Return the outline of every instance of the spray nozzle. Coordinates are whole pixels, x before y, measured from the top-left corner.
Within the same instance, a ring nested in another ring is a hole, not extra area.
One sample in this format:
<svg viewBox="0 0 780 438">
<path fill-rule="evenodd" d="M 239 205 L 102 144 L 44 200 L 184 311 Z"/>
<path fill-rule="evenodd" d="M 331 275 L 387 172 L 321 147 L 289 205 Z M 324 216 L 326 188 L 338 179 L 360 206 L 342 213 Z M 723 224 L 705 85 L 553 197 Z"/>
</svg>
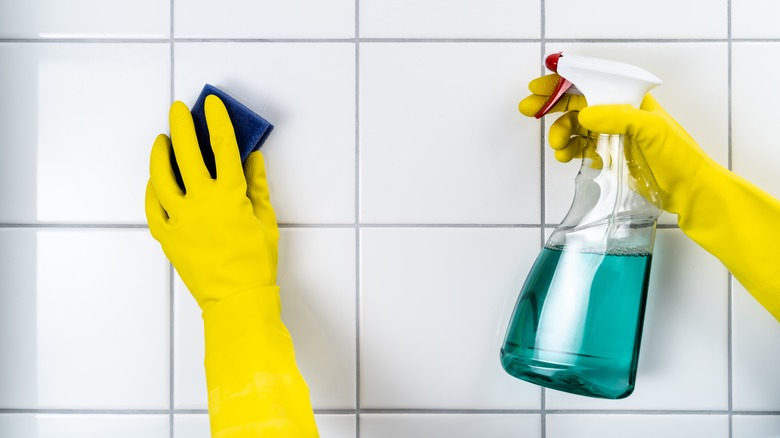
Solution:
<svg viewBox="0 0 780 438">
<path fill-rule="evenodd" d="M 547 56 L 545 60 L 546 67 L 560 76 L 559 82 L 548 100 L 535 116 L 537 119 L 547 114 L 554 105 L 566 94 L 583 94 L 590 105 L 611 104 L 630 104 L 638 107 L 646 93 L 654 87 L 661 84 L 660 79 L 648 72 L 633 65 L 600 59 L 569 55 L 559 52 Z"/>
<path fill-rule="evenodd" d="M 540 110 L 535 114 L 535 118 L 539 119 L 548 113 L 550 110 L 563 96 L 572 87 L 572 83 L 568 80 L 561 76 L 553 92 L 548 100 Z M 548 55 L 545 60 L 545 66 L 554 73 L 557 73 L 559 60 L 563 55 L 562 51 Z"/>
<path fill-rule="evenodd" d="M 563 55 L 561 51 L 557 53 L 551 54 L 546 57 L 545 62 L 546 67 L 550 70 L 556 73 L 557 73 L 557 69 L 559 58 Z"/>
</svg>

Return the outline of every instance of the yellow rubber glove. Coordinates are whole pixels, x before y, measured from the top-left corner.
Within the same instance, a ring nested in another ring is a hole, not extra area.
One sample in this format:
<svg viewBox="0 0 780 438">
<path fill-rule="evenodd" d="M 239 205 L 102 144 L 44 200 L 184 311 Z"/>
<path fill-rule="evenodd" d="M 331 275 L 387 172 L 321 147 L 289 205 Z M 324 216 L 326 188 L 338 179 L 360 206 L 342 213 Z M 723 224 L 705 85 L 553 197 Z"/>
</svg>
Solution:
<svg viewBox="0 0 780 438">
<path fill-rule="evenodd" d="M 644 99 L 639 110 L 628 105 L 606 105 L 587 107 L 584 97 L 576 96 L 561 100 L 552 110 L 569 111 L 550 126 L 549 142 L 556 151 L 556 159 L 565 162 L 582 155 L 588 130 L 601 133 L 628 135 L 639 146 L 660 188 L 664 209 L 677 214 L 680 229 L 694 241 L 720 260 L 740 283 L 780 322 L 780 260 L 777 256 L 777 250 L 780 246 L 780 202 L 760 189 L 717 163 L 704 152 L 687 132 L 648 94 Z M 548 75 L 530 82 L 529 89 L 534 94 L 520 102 L 519 109 L 525 116 L 533 116 L 542 106 L 557 82 L 558 75 Z"/>
<path fill-rule="evenodd" d="M 162 248 L 203 311 L 206 356 L 205 361 L 211 431 L 214 438 L 265 437 L 318 437 L 307 386 L 297 367 L 291 338 L 281 319 L 279 289 L 276 284 L 278 229 L 267 186 L 262 155 L 258 152 L 251 153 L 243 170 L 232 125 L 225 106 L 216 96 L 207 96 L 205 110 L 218 176 L 212 180 L 201 156 L 191 115 L 185 104 L 176 101 L 170 108 L 171 141 L 165 134 L 158 136 L 152 148 L 149 180 L 146 196 L 146 214 L 152 236 L 161 243 Z M 186 195 L 178 186 L 170 163 L 172 146 L 186 189 Z"/>
</svg>

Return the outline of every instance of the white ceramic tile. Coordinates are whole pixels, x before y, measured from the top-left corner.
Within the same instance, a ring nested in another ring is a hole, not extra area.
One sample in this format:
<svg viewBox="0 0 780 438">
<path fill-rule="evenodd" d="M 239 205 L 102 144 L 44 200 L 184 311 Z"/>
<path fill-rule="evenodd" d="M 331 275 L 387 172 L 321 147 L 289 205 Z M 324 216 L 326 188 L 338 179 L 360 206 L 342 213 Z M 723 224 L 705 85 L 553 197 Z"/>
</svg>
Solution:
<svg viewBox="0 0 780 438">
<path fill-rule="evenodd" d="M 173 438 L 211 438 L 209 419 L 207 414 L 175 414 L 173 425 Z"/>
<path fill-rule="evenodd" d="M 428 438 L 432 437 L 465 438 L 481 437 L 486 438 L 513 438 L 522 436 L 524 438 L 537 438 L 541 436 L 541 423 L 539 415 L 481 414 L 460 415 L 454 414 L 363 414 L 361 418 L 361 438 Z"/>
<path fill-rule="evenodd" d="M 278 281 L 281 289 L 283 312 L 282 317 L 293 338 L 299 367 L 310 389 L 313 407 L 317 409 L 346 409 L 355 407 L 356 322 L 355 295 L 355 231 L 350 229 L 281 229 Z M 200 310 L 177 275 L 175 286 L 176 293 L 175 334 L 175 404 L 177 408 L 207 408 L 207 402 L 203 364 L 204 353 L 202 320 Z"/>
<path fill-rule="evenodd" d="M 170 0 L 119 0 L 108 2 L 97 0 L 29 0 L 27 1 L 0 1 L 0 38 L 62 38 L 105 37 L 116 38 L 129 37 L 168 38 L 170 31 Z"/>
<path fill-rule="evenodd" d="M 166 264 L 161 251 L 145 230 L 56 230 L 0 229 L 1 258 L 0 269 L 0 349 L 3 359 L 0 363 L 0 408 L 112 408 L 159 409 L 168 407 L 169 311 Z"/>
<path fill-rule="evenodd" d="M 174 17 L 175 21 L 174 32 L 176 37 L 197 38 L 349 38 L 355 37 L 355 0 L 330 0 L 326 2 L 315 0 L 286 0 L 282 2 L 270 0 L 258 0 L 249 2 L 242 0 L 230 0 L 222 1 L 218 4 L 207 0 L 176 0 Z"/>
<path fill-rule="evenodd" d="M 584 2 L 565 0 L 545 0 L 545 15 L 546 21 L 545 34 L 547 38 L 650 38 L 662 39 L 683 38 L 727 38 L 728 10 L 727 0 L 658 0 L 651 3 L 636 1 L 595 0 Z"/>
<path fill-rule="evenodd" d="M 547 408 L 552 409 L 579 409 L 724 410 L 728 408 L 727 341 L 727 272 L 719 261 L 692 242 L 679 231 L 670 229 L 658 231 L 653 259 L 635 392 L 627 398 L 620 400 L 599 400 L 551 390 L 547 391 Z"/>
<path fill-rule="evenodd" d="M 272 198 L 280 223 L 354 223 L 355 183 L 355 51 L 353 44 L 329 43 L 224 43 L 218 44 L 195 43 L 176 45 L 175 97 L 192 105 L 205 83 L 211 83 L 241 101 L 276 126 L 263 147 Z"/>
<path fill-rule="evenodd" d="M 204 362 L 205 355 L 203 322 L 200 309 L 176 272 L 174 276 L 174 363 L 174 406 L 178 409 L 207 409 L 207 395 Z"/>
<path fill-rule="evenodd" d="M 540 408 L 539 388 L 513 378 L 504 372 L 499 361 L 499 353 L 506 328 L 501 322 L 502 305 L 511 307 L 539 250 L 539 231 L 535 229 L 483 229 L 439 228 L 362 229 L 361 246 L 361 369 L 360 373 L 361 408 L 424 408 L 443 409 Z"/>
<path fill-rule="evenodd" d="M 729 430 L 728 417 L 724 415 L 551 415 L 547 414 L 547 438 L 622 438 L 628 436 L 635 438 L 688 438 L 692 437 L 729 438 Z"/>
<path fill-rule="evenodd" d="M 355 415 L 347 415 L 319 414 L 315 417 L 320 438 L 351 438 L 356 436 L 356 424 Z M 209 420 L 207 414 L 178 414 L 174 416 L 174 438 L 210 438 Z"/>
<path fill-rule="evenodd" d="M 361 37 L 390 38 L 539 38 L 541 26 L 540 0 L 518 2 L 505 0 L 374 0 L 360 2 L 360 29 Z"/>
<path fill-rule="evenodd" d="M 780 175 L 775 164 L 780 160 L 780 144 L 772 129 L 777 123 L 777 110 L 773 103 L 780 99 L 780 83 L 773 78 L 780 67 L 780 43 L 733 43 L 732 112 L 732 129 L 733 167 L 734 171 L 774 196 L 780 198 Z"/>
<path fill-rule="evenodd" d="M 776 38 L 780 37 L 780 28 L 777 24 L 780 17 L 780 2 L 773 0 L 741 0 L 731 2 L 731 16 L 732 38 Z"/>
<path fill-rule="evenodd" d="M 320 436 L 320 438 L 351 438 L 356 436 L 356 415 L 335 415 L 317 414 L 315 418 Z"/>
<path fill-rule="evenodd" d="M 355 229 L 284 229 L 281 234 L 278 279 L 283 294 L 283 318 L 294 339 L 299 366 L 310 387 L 313 407 L 317 409 L 346 409 L 355 407 L 356 389 L 356 260 Z"/>
<path fill-rule="evenodd" d="M 526 94 L 524 79 L 538 75 L 538 47 L 531 44 L 459 43 L 375 43 L 361 45 L 360 101 L 361 221 L 374 223 L 539 223 L 540 200 L 539 123 L 517 113 L 517 101 Z"/>
<path fill-rule="evenodd" d="M 113 438 L 166 438 L 170 436 L 168 415 L 96 415 L 70 414 L 66 415 L 48 414 L 0 414 L 0 435 L 9 438 L 101 438 L 109 436 Z"/>
<path fill-rule="evenodd" d="M 732 355 L 733 369 L 733 404 L 735 410 L 747 410 L 756 411 L 765 410 L 776 411 L 780 410 L 780 377 L 777 372 L 777 364 L 780 360 L 780 350 L 775 346 L 780 345 L 780 325 L 771 314 L 755 300 L 739 282 L 733 279 L 732 300 L 733 322 L 733 351 Z"/>
<path fill-rule="evenodd" d="M 733 438 L 776 438 L 780 437 L 780 416 L 774 415 L 773 416 L 735 415 L 733 418 Z"/>
<path fill-rule="evenodd" d="M 57 44 L 0 43 L 0 65 L 13 67 L 0 69 L 0 125 L 4 158 L 0 163 L 0 222 L 144 222 L 144 192 L 148 174 L 149 152 L 155 136 L 166 128 L 170 86 L 169 65 L 169 49 L 167 44 Z"/>
<path fill-rule="evenodd" d="M 728 164 L 728 51 L 726 43 L 668 43 L 664 44 L 646 43 L 608 43 L 592 44 L 548 43 L 546 47 L 547 53 L 562 52 L 613 60 L 633 64 L 650 71 L 665 82 L 651 92 L 664 107 L 687 131 L 707 154 L 724 166 Z M 548 223 L 559 223 L 570 207 L 574 191 L 574 179 L 579 163 L 574 162 L 564 165 L 556 161 L 545 138 L 546 153 L 545 164 L 546 217 Z M 665 224 L 677 224 L 676 214 L 663 213 L 659 222 Z M 546 125 L 548 130 L 559 114 L 546 117 Z"/>
</svg>

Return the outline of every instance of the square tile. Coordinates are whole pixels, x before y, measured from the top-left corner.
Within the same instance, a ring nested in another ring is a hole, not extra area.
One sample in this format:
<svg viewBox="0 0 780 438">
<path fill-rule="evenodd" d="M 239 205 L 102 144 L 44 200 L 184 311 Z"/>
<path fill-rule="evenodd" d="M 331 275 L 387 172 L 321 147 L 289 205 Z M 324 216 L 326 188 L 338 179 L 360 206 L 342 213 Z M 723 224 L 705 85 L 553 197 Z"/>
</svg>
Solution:
<svg viewBox="0 0 780 438">
<path fill-rule="evenodd" d="M 539 223 L 540 205 L 539 123 L 518 114 L 517 103 L 526 93 L 524 79 L 538 76 L 538 46 L 530 44 L 459 43 L 361 43 L 360 66 L 360 134 L 361 222 L 369 223 Z"/>
<path fill-rule="evenodd" d="M 731 14 L 732 38 L 780 38 L 780 29 L 777 25 L 780 14 L 780 3 L 775 0 L 742 0 L 730 2 Z"/>
<path fill-rule="evenodd" d="M 320 438 L 354 438 L 356 435 L 356 419 L 355 415 L 316 414 L 315 417 Z M 208 414 L 176 414 L 174 417 L 174 438 L 211 438 Z"/>
<path fill-rule="evenodd" d="M 353 44 L 333 43 L 184 43 L 175 45 L 175 96 L 191 106 L 206 82 L 214 85 L 236 98 L 271 122 L 275 127 L 262 149 L 265 157 L 270 189 L 278 220 L 282 223 L 354 223 L 355 213 L 355 50 Z"/>
<path fill-rule="evenodd" d="M 361 230 L 361 297 L 360 372 L 361 408 L 452 409 L 538 409 L 540 404 L 539 388 L 509 376 L 500 366 L 499 355 L 507 324 L 501 322 L 502 306 L 513 306 L 523 281 L 539 250 L 539 229 L 491 228 L 473 229 L 451 228 L 409 228 L 393 229 L 373 228 Z"/>
<path fill-rule="evenodd" d="M 780 411 L 780 400 L 777 395 L 780 391 L 780 377 L 777 372 L 777 364 L 780 359 L 780 352 L 775 346 L 780 345 L 780 324 L 765 308 L 760 305 L 738 281 L 732 279 L 732 306 L 733 318 L 732 351 L 733 374 L 732 378 L 733 394 L 733 405 L 735 410 L 760 411 Z"/>
<path fill-rule="evenodd" d="M 629 430 L 631 438 L 655 438 L 659 437 L 674 438 L 705 437 L 712 438 L 729 438 L 728 416 L 724 415 L 577 415 L 553 415 L 547 414 L 547 438 L 623 438 Z"/>
<path fill-rule="evenodd" d="M 145 223 L 144 200 L 151 147 L 156 135 L 166 128 L 170 83 L 168 46 L 163 44 L 52 44 L 0 43 L 0 64 L 14 66 L 0 70 L 0 113 L 4 116 L 0 121 L 4 144 L 4 157 L 0 165 L 0 222 L 99 222 Z"/>
<path fill-rule="evenodd" d="M 780 416 L 774 415 L 762 415 L 758 416 L 750 415 L 735 415 L 733 418 L 733 438 L 775 438 L 780 437 Z"/>
<path fill-rule="evenodd" d="M 0 229 L 1 260 L 14 262 L 0 263 L 0 350 L 4 359 L 0 362 L 0 408 L 15 409 L 96 409 L 100 408 L 161 409 L 169 407 L 169 295 L 167 285 L 167 264 L 159 247 L 146 230 Z"/>
<path fill-rule="evenodd" d="M 719 261 L 699 247 L 678 230 L 659 230 L 656 239 L 635 391 L 628 398 L 620 400 L 605 400 L 583 397 L 552 390 L 546 392 L 547 409 L 670 410 L 723 410 L 728 409 L 727 272 Z"/>
<path fill-rule="evenodd" d="M 728 0 L 658 0 L 651 3 L 621 2 L 609 0 L 593 0 L 586 2 L 580 2 L 565 0 L 545 0 L 545 17 L 546 21 L 545 34 L 546 38 L 567 38 L 590 39 L 624 38 L 637 39 L 643 38 L 666 39 L 689 38 L 727 38 L 728 12 Z"/>
<path fill-rule="evenodd" d="M 521 436 L 525 438 L 541 438 L 541 421 L 539 415 L 493 414 L 380 414 L 363 414 L 361 418 L 361 438 L 428 438 L 432 437 L 465 438 L 479 437 L 484 438 L 513 438 Z"/>
<path fill-rule="evenodd" d="M 344 414 L 339 415 L 331 414 L 316 414 L 315 418 L 320 436 L 320 438 L 351 438 L 356 436 L 356 416 Z"/>
<path fill-rule="evenodd" d="M 175 414 L 173 424 L 173 438 L 211 438 L 209 418 L 207 414 Z"/>
<path fill-rule="evenodd" d="M 502 0 L 461 0 L 457 1 L 445 0 L 373 0 L 360 2 L 360 36 L 364 38 L 540 38 L 541 23 L 540 0 L 517 2 Z"/>
<path fill-rule="evenodd" d="M 278 280 L 281 290 L 283 312 L 281 317 L 293 337 L 298 366 L 310 389 L 313 408 L 318 409 L 346 409 L 355 407 L 356 356 L 355 259 L 355 231 L 351 229 L 281 229 Z M 175 407 L 186 409 L 207 409 L 207 396 L 203 360 L 205 352 L 203 341 L 203 326 L 200 309 L 177 275 L 175 286 L 175 387 Z"/>
<path fill-rule="evenodd" d="M 109 436 L 113 438 L 166 438 L 170 436 L 168 415 L 117 415 L 103 414 L 97 415 L 71 414 L 67 415 L 51 414 L 0 414 L 0 432 L 4 437 L 13 438 L 103 438 Z"/>
<path fill-rule="evenodd" d="M 173 363 L 174 371 L 174 408 L 179 409 L 207 409 L 207 393 L 204 363 L 205 355 L 203 322 L 200 309 L 177 273 L 174 273 L 174 314 L 173 318 L 174 332 L 174 359 Z"/>
<path fill-rule="evenodd" d="M 597 43 L 593 44 L 573 43 L 548 43 L 546 47 L 548 53 L 561 52 L 612 60 L 636 65 L 651 72 L 665 82 L 651 92 L 664 107 L 687 131 L 698 143 L 705 152 L 722 165 L 728 165 L 728 49 L 726 43 Z M 579 160 L 563 165 L 555 160 L 553 152 L 545 138 L 545 170 L 546 222 L 557 224 L 561 221 L 570 207 L 574 192 L 574 178 L 579 166 Z M 664 224 L 677 224 L 677 216 L 664 212 L 658 222 Z M 547 131 L 560 114 L 556 114 L 545 119 Z M 685 64 L 684 70 L 678 67 Z"/>
<path fill-rule="evenodd" d="M 314 0 L 286 0 L 282 2 L 270 0 L 257 0 L 249 2 L 242 0 L 226 0 L 216 3 L 206 0 L 175 0 L 174 33 L 177 38 L 353 38 L 355 34 L 355 0 L 330 0 L 326 2 Z"/>
<path fill-rule="evenodd" d="M 780 175 L 775 164 L 780 160 L 780 148 L 778 148 L 777 137 L 771 128 L 776 125 L 776 109 L 771 103 L 780 99 L 780 85 L 773 78 L 780 67 L 780 42 L 772 43 L 734 43 L 732 58 L 732 140 L 733 170 L 773 196 L 780 199 Z M 756 87 L 760 87 L 760 93 L 756 93 Z"/>
<path fill-rule="evenodd" d="M 126 37 L 141 38 L 168 38 L 170 34 L 170 0 L 117 0 L 109 2 L 98 0 L 30 0 L 26 1 L 0 1 L 0 38 L 122 38 Z"/>
</svg>

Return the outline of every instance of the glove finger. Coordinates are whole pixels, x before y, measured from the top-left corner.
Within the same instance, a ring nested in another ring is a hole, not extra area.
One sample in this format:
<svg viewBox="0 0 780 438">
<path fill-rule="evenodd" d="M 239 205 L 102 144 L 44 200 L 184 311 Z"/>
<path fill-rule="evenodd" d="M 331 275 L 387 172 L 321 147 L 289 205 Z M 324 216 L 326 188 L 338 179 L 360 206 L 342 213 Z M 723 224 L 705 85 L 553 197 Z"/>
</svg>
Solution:
<svg viewBox="0 0 780 438">
<path fill-rule="evenodd" d="M 540 77 L 536 78 L 530 82 L 528 88 L 531 93 L 535 95 L 547 96 L 547 97 L 551 96 L 557 85 L 561 77 L 557 74 L 550 74 Z"/>
<path fill-rule="evenodd" d="M 585 96 L 565 94 L 547 113 L 562 112 L 573 110 L 577 111 L 587 106 L 587 103 L 584 97 Z M 549 96 L 531 95 L 522 100 L 518 106 L 519 111 L 524 115 L 530 117 L 534 117 L 542 107 L 546 104 L 549 99 Z"/>
<path fill-rule="evenodd" d="M 145 198 L 145 211 L 150 232 L 155 239 L 159 241 L 160 232 L 168 218 L 168 215 L 159 201 L 158 197 L 150 180 L 147 184 Z"/>
<path fill-rule="evenodd" d="M 588 139 L 585 137 L 572 137 L 568 143 L 563 148 L 556 150 L 554 155 L 556 160 L 563 163 L 567 163 L 576 158 L 581 158 L 583 155 L 583 151 L 586 147 L 588 143 Z"/>
<path fill-rule="evenodd" d="M 268 187 L 263 156 L 259 151 L 251 152 L 244 164 L 244 171 L 247 184 L 247 195 L 252 204 L 255 215 L 268 230 L 278 230 L 275 213 L 270 200 L 270 193 Z"/>
<path fill-rule="evenodd" d="M 211 145 L 215 158 L 215 163 L 217 171 L 217 181 L 231 186 L 235 185 L 246 184 L 242 169 L 240 156 L 235 133 L 232 123 L 226 108 L 222 101 L 216 95 L 208 95 L 205 100 L 205 112 Z"/>
<path fill-rule="evenodd" d="M 572 136 L 578 136 L 587 137 L 588 131 L 582 127 L 578 120 L 578 111 L 570 111 L 558 118 L 550 127 L 548 135 L 548 141 L 551 147 L 555 150 L 560 150 L 566 147 Z"/>
<path fill-rule="evenodd" d="M 538 112 L 542 108 L 549 98 L 544 96 L 536 95 L 530 95 L 522 100 L 518 105 L 519 112 L 525 116 L 530 117 L 534 117 Z"/>
<path fill-rule="evenodd" d="M 171 164 L 171 141 L 166 135 L 160 134 L 154 141 L 150 158 L 150 184 L 155 187 L 155 192 L 163 207 L 167 212 L 175 211 L 184 194 L 177 183 Z"/>
<path fill-rule="evenodd" d="M 196 190 L 212 180 L 211 176 L 204 162 L 199 146 L 191 113 L 184 103 L 177 101 L 172 104 L 169 114 L 169 120 L 174 151 L 186 191 Z"/>
</svg>

